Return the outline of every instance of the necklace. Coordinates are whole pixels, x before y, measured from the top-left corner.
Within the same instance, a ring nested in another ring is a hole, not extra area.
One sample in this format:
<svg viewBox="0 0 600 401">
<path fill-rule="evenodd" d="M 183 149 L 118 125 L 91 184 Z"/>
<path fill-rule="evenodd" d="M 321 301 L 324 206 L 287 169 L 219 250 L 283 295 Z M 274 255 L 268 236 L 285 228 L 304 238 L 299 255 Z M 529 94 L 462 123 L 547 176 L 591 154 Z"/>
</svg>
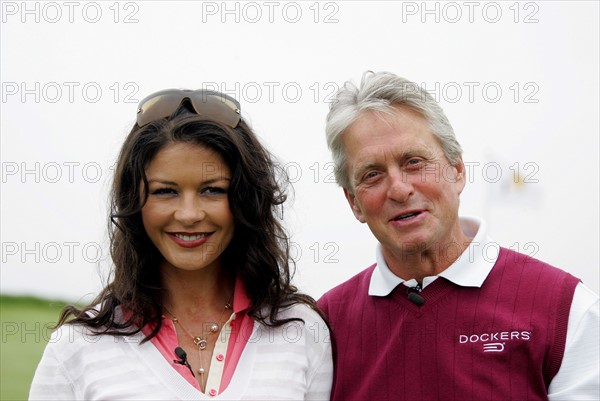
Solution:
<svg viewBox="0 0 600 401">
<path fill-rule="evenodd" d="M 218 321 L 210 323 L 207 334 L 203 331 L 201 335 L 195 336 L 182 324 L 176 316 L 165 307 L 164 308 L 167 313 L 172 316 L 172 322 L 179 325 L 187 335 L 191 337 L 194 344 L 198 347 L 199 365 L 198 372 L 201 376 L 200 386 L 202 392 L 204 392 L 206 383 L 205 371 L 203 363 L 203 351 L 206 350 L 208 343 L 208 338 L 210 335 L 218 332 L 220 328 L 219 323 L 223 321 L 223 317 L 226 311 L 232 308 L 230 303 L 231 297 L 230 299 L 224 306 L 224 308 Z"/>
</svg>

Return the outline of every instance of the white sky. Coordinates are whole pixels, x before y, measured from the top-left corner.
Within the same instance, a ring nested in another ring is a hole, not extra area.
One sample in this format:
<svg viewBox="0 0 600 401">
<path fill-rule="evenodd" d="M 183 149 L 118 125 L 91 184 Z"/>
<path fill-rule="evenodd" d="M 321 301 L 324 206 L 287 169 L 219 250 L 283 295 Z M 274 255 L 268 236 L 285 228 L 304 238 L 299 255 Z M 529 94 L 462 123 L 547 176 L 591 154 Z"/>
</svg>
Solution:
<svg viewBox="0 0 600 401">
<path fill-rule="evenodd" d="M 40 2 L 2 1 L 1 70 L 2 250 L 0 292 L 22 293 L 77 300 L 96 292 L 100 285 L 99 273 L 109 265 L 106 247 L 106 207 L 111 168 L 122 142 L 134 121 L 137 101 L 152 92 L 166 88 L 212 88 L 230 93 L 241 101 L 244 116 L 273 153 L 286 165 L 294 183 L 294 197 L 285 216 L 297 257 L 297 285 L 315 297 L 373 263 L 375 241 L 367 228 L 355 220 L 340 190 L 331 180 L 330 158 L 324 139 L 324 120 L 332 93 L 347 79 L 358 81 L 365 70 L 391 71 L 432 89 L 453 124 L 472 175 L 462 198 L 461 213 L 485 217 L 493 240 L 567 270 L 598 291 L 599 241 L 599 140 L 599 6 L 597 1 L 457 2 L 342 1 L 338 2 L 197 2 L 193 1 L 79 2 Z M 530 182 L 517 187 L 512 181 L 517 170 Z"/>
</svg>

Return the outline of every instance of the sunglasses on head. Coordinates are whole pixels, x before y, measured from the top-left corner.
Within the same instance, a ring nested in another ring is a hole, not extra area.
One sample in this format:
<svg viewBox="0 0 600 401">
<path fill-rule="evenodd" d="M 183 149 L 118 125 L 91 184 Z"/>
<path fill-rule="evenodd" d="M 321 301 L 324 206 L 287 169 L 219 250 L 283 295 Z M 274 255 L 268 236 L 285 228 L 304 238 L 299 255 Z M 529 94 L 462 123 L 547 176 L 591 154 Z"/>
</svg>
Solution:
<svg viewBox="0 0 600 401">
<path fill-rule="evenodd" d="M 240 120 L 240 112 L 241 108 L 239 102 L 232 97 L 219 92 L 208 90 L 189 90 L 169 89 L 157 92 L 150 95 L 143 99 L 139 104 L 137 114 L 137 126 L 142 127 L 152 122 L 171 116 L 181 105 L 184 100 L 188 99 L 197 115 L 225 124 L 232 128 L 236 127 Z"/>
</svg>

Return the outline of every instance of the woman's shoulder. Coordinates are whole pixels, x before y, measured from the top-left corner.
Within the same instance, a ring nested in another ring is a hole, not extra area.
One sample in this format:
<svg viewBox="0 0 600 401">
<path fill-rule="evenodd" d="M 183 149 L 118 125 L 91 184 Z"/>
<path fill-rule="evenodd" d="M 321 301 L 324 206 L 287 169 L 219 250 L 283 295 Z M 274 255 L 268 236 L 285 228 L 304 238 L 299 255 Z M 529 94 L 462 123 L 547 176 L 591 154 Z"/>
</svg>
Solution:
<svg viewBox="0 0 600 401">
<path fill-rule="evenodd" d="M 107 343 L 116 343 L 121 336 L 105 333 L 106 327 L 92 327 L 84 323 L 77 323 L 65 323 L 54 330 L 48 341 L 48 347 L 57 350 L 61 350 L 68 349 L 72 352 L 77 352 L 83 348 L 87 348 L 93 345 L 98 349 L 98 344 Z M 115 310 L 115 322 L 122 323 L 122 314 L 118 307 Z M 91 309 L 84 313 L 92 316 L 97 313 L 97 309 Z"/>
<path fill-rule="evenodd" d="M 326 323 L 317 311 L 307 304 L 303 303 L 296 303 L 280 309 L 277 315 L 277 320 L 288 320 L 287 322 L 275 327 L 271 327 L 266 330 L 274 331 L 277 338 L 277 332 L 285 338 L 293 337 L 298 339 L 302 339 L 308 343 L 328 343 L 330 336 L 329 329 Z"/>
<path fill-rule="evenodd" d="M 263 334 L 260 339 L 268 340 L 261 349 L 262 353 L 283 355 L 298 362 L 298 355 L 305 355 L 304 360 L 311 369 L 315 368 L 325 361 L 330 361 L 332 352 L 330 331 L 326 323 L 321 317 L 318 312 L 309 305 L 304 303 L 296 303 L 280 310 L 277 316 L 278 320 L 292 319 L 281 325 L 276 327 L 263 326 Z"/>
<path fill-rule="evenodd" d="M 309 305 L 304 303 L 298 302 L 280 309 L 277 315 L 277 319 L 281 320 L 290 319 L 300 319 L 306 323 L 324 322 L 323 320 L 317 311 Z"/>
</svg>

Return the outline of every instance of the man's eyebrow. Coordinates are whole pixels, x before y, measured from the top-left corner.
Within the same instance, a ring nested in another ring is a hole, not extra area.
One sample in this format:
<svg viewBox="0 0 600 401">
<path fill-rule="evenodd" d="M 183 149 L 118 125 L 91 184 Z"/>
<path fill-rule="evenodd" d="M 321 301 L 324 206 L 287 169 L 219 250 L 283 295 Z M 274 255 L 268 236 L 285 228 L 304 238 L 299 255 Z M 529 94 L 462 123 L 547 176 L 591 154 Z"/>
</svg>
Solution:
<svg viewBox="0 0 600 401">
<path fill-rule="evenodd" d="M 359 178 L 365 171 L 370 169 L 379 167 L 382 165 L 379 163 L 370 161 L 363 164 L 359 164 L 356 169 L 354 174 L 355 178 Z"/>
<path fill-rule="evenodd" d="M 419 149 L 411 149 L 404 151 L 399 154 L 394 156 L 394 160 L 398 161 L 402 161 L 414 157 L 420 157 L 428 159 L 434 159 L 436 156 L 435 152 L 428 148 L 421 148 Z M 368 160 L 363 164 L 358 163 L 357 167 L 357 171 L 361 171 L 367 169 L 380 166 L 382 163 L 375 161 Z"/>
<path fill-rule="evenodd" d="M 429 148 L 421 148 L 417 149 L 410 149 L 400 154 L 396 159 L 401 160 L 405 160 L 414 157 L 420 157 L 428 159 L 434 159 L 436 156 L 435 152 L 434 152 Z"/>
</svg>

